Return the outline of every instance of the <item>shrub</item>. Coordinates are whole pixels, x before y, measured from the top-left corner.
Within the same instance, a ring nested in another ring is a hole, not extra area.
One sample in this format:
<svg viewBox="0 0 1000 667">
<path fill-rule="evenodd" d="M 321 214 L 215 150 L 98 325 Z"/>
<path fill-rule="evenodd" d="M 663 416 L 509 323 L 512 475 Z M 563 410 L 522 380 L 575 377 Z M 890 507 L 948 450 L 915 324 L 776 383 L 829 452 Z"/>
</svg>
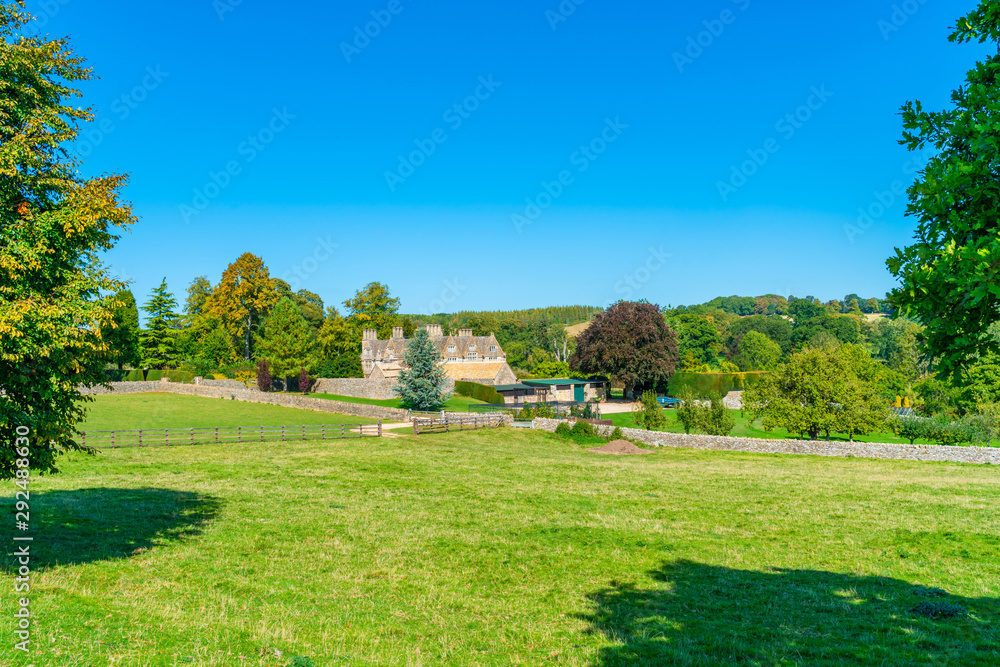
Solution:
<svg viewBox="0 0 1000 667">
<path fill-rule="evenodd" d="M 921 438 L 926 437 L 926 425 L 927 419 L 915 417 L 901 417 L 894 420 L 892 424 L 893 430 L 897 435 L 909 441 L 911 445 L 914 444 L 915 440 Z"/>
<path fill-rule="evenodd" d="M 557 417 L 555 409 L 551 406 L 543 403 L 544 404 L 537 404 L 534 410 L 536 416 L 543 418 L 553 418 Z"/>
<path fill-rule="evenodd" d="M 582 412 L 582 417 L 586 419 L 590 419 L 595 417 L 595 413 L 592 404 L 587 403 Z"/>
<path fill-rule="evenodd" d="M 725 406 L 722 396 L 718 394 L 713 394 L 710 398 L 710 405 L 697 408 L 705 412 L 705 414 L 702 420 L 705 432 L 710 435 L 715 435 L 728 436 L 735 426 L 735 419 L 729 410 Z"/>
<path fill-rule="evenodd" d="M 269 365 L 266 360 L 260 360 L 257 367 L 256 376 L 257 387 L 262 392 L 270 392 L 272 385 L 272 378 Z"/>
<path fill-rule="evenodd" d="M 610 439 L 612 441 L 621 439 L 625 439 L 621 427 L 616 426 L 611 434 Z"/>
<path fill-rule="evenodd" d="M 965 442 L 970 441 L 972 437 L 967 427 L 959 423 L 952 422 L 945 416 L 933 419 L 925 420 L 925 437 L 935 442 L 940 445 L 955 445 Z"/>
<path fill-rule="evenodd" d="M 557 425 L 555 432 L 556 434 L 564 436 L 568 436 L 572 434 L 572 430 L 568 423 L 562 422 Z"/>
<path fill-rule="evenodd" d="M 643 393 L 640 401 L 634 409 L 633 413 L 636 423 L 647 430 L 652 430 L 663 427 L 667 423 L 667 419 L 663 409 L 657 400 L 656 392 L 650 390 Z"/>
<path fill-rule="evenodd" d="M 684 428 L 686 434 L 690 434 L 692 430 L 696 431 L 700 429 L 703 416 L 703 412 L 700 405 L 694 394 L 691 390 L 687 389 L 680 394 L 680 403 L 676 410 L 678 420 Z"/>
<path fill-rule="evenodd" d="M 591 437 L 595 435 L 595 430 L 592 424 L 584 421 L 577 421 L 572 428 L 572 432 L 576 435 Z"/>
<path fill-rule="evenodd" d="M 307 372 L 304 367 L 300 367 L 300 372 L 298 378 L 298 383 L 299 391 L 304 394 L 308 392 L 312 382 Z"/>
<path fill-rule="evenodd" d="M 146 372 L 142 369 L 135 369 L 128 372 L 126 376 L 124 377 L 124 381 L 145 381 Z"/>
<path fill-rule="evenodd" d="M 493 387 L 473 382 L 463 381 L 455 381 L 455 394 L 470 397 L 491 404 L 502 404 L 505 402 L 503 396 L 496 391 Z"/>
<path fill-rule="evenodd" d="M 521 421 L 528 421 L 534 419 L 535 414 L 532 408 L 526 404 L 525 404 L 517 414 L 517 419 Z"/>
<path fill-rule="evenodd" d="M 250 360 L 243 360 L 224 366 L 219 369 L 224 376 L 229 379 L 236 379 L 236 373 L 240 371 L 249 371 L 253 373 L 256 371 L 257 364 Z"/>
</svg>

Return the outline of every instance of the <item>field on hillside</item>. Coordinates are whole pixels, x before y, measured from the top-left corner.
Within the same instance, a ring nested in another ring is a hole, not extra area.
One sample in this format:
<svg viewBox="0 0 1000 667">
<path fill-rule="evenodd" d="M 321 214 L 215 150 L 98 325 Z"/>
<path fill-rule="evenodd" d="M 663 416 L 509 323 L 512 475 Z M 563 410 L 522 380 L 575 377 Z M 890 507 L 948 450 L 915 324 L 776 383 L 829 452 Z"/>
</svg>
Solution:
<svg viewBox="0 0 1000 667">
<path fill-rule="evenodd" d="M 77 454 L 61 458 L 62 473 L 31 482 L 31 517 L 35 531 L 31 608 L 34 615 L 32 655 L 15 655 L 10 639 L 0 647 L 0 664 L 71 667 L 181 665 L 627 665 L 778 664 L 995 665 L 1000 661 L 1000 585 L 995 573 L 1000 554 L 1000 472 L 989 466 L 746 454 L 667 449 L 636 457 L 605 457 L 549 433 L 504 429 L 378 440 L 274 443 L 115 450 L 93 457 Z M 7 515 L 13 514 L 12 483 L 2 492 Z M 919 612 L 959 610 L 964 613 L 931 619 Z"/>
<path fill-rule="evenodd" d="M 86 419 L 78 428 L 83 431 L 145 429 L 220 427 L 376 423 L 375 419 L 262 404 L 168 393 L 147 393 L 143 394 L 101 395 L 87 405 L 88 414 Z"/>
<path fill-rule="evenodd" d="M 783 440 L 788 439 L 801 439 L 799 435 L 790 434 L 786 429 L 781 428 L 770 431 L 765 431 L 760 420 L 753 422 L 749 420 L 743 415 L 741 410 L 729 410 L 735 420 L 736 425 L 730 435 L 737 437 L 746 437 Z M 877 432 L 866 435 L 856 435 L 854 439 L 859 442 L 897 443 L 909 444 L 909 440 L 902 438 L 891 432 Z M 638 428 L 631 412 L 606 414 L 605 419 L 610 419 L 615 426 L 620 426 L 624 428 Z M 678 422 L 676 409 L 668 409 L 663 411 L 667 418 L 667 424 L 659 430 L 665 432 L 684 433 L 683 426 Z M 832 433 L 831 440 L 837 441 L 847 441 L 848 437 L 842 433 Z M 917 439 L 914 444 L 927 444 L 932 445 L 937 443 L 923 439 Z M 1000 442 L 993 440 L 992 446 L 1000 446 Z M 820 434 L 820 439 L 824 439 L 826 434 Z"/>
</svg>

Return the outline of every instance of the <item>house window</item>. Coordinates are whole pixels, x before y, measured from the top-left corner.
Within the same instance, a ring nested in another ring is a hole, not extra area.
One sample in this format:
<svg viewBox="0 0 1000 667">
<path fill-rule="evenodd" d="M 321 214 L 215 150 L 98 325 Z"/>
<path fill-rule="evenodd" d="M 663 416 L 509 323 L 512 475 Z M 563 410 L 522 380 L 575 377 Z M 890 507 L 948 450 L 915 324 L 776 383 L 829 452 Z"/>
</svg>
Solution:
<svg viewBox="0 0 1000 667">
<path fill-rule="evenodd" d="M 497 350 L 497 346 L 493 345 L 489 346 L 489 351 L 492 352 L 496 352 Z"/>
<path fill-rule="evenodd" d="M 447 361 L 458 361 L 458 358 L 454 356 L 452 356 L 447 358 Z"/>
<path fill-rule="evenodd" d="M 477 353 L 473 352 L 469 352 L 467 356 L 468 359 L 476 359 L 477 357 Z"/>
<path fill-rule="evenodd" d="M 447 349 L 449 353 L 450 352 L 455 352 L 455 346 L 453 345 L 449 345 Z"/>
</svg>

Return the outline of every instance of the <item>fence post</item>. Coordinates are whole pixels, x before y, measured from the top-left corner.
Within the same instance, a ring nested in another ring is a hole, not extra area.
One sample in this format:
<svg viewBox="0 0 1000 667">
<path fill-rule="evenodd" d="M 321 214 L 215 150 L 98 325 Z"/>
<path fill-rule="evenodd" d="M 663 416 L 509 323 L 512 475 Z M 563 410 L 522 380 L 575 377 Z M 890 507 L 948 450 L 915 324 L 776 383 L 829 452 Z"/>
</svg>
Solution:
<svg viewBox="0 0 1000 667">
<path fill-rule="evenodd" d="M 139 429 L 139 436 L 138 434 L 139 441 L 139 445 L 142 446 L 142 429 Z"/>
<path fill-rule="evenodd" d="M 418 430 L 417 423 L 416 419 L 413 419 L 412 423 L 413 429 L 413 435 L 417 435 L 418 434 Z"/>
<path fill-rule="evenodd" d="M 285 427 L 283 424 L 282 428 L 281 437 L 282 442 L 286 441 L 285 440 Z"/>
<path fill-rule="evenodd" d="M 165 444 L 168 445 L 169 445 L 169 429 L 165 429 Z"/>
<path fill-rule="evenodd" d="M 306 427 L 304 424 L 302 427 L 302 439 L 305 440 L 306 440 Z"/>
<path fill-rule="evenodd" d="M 215 427 L 215 441 L 217 445 L 219 441 L 219 427 Z"/>
<path fill-rule="evenodd" d="M 191 428 L 190 439 L 190 444 L 194 445 L 194 428 Z"/>
<path fill-rule="evenodd" d="M 382 420 L 378 418 L 378 437 L 380 437 L 381 438 L 383 433 L 382 428 Z"/>
<path fill-rule="evenodd" d="M 326 439 L 326 424 L 322 425 L 322 439 Z"/>
<path fill-rule="evenodd" d="M 450 432 L 450 428 L 449 423 L 447 417 L 444 417 L 445 425 L 445 430 L 446 432 Z"/>
<path fill-rule="evenodd" d="M 260 441 L 263 442 L 264 440 L 264 426 L 262 425 L 261 424 Z"/>
<path fill-rule="evenodd" d="M 341 439 L 345 439 L 346 437 L 346 424 L 342 424 L 341 427 Z"/>
<path fill-rule="evenodd" d="M 115 432 L 113 429 L 111 432 L 111 444 L 112 448 L 114 446 Z"/>
</svg>

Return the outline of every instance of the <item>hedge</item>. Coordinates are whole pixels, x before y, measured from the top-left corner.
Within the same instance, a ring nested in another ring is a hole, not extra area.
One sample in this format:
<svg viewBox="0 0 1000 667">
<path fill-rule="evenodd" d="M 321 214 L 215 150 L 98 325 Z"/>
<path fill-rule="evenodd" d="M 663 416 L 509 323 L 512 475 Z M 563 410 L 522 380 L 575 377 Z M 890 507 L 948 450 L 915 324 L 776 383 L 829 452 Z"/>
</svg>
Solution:
<svg viewBox="0 0 1000 667">
<path fill-rule="evenodd" d="M 681 394 L 685 389 L 689 389 L 697 395 L 705 396 L 711 393 L 718 393 L 723 396 L 732 391 L 741 391 L 752 386 L 768 373 L 764 371 L 757 371 L 755 372 L 729 373 L 712 373 L 678 372 L 670 379 L 668 387 L 669 394 L 675 397 Z"/>
<path fill-rule="evenodd" d="M 495 390 L 494 387 L 473 382 L 463 381 L 455 381 L 455 393 L 464 396 L 476 399 L 491 404 L 501 404 L 505 403 L 504 397 Z"/>
<path fill-rule="evenodd" d="M 149 370 L 146 375 L 145 380 L 153 382 L 158 381 L 166 376 L 171 382 L 185 383 L 193 383 L 195 374 L 189 371 L 171 370 Z"/>
</svg>

